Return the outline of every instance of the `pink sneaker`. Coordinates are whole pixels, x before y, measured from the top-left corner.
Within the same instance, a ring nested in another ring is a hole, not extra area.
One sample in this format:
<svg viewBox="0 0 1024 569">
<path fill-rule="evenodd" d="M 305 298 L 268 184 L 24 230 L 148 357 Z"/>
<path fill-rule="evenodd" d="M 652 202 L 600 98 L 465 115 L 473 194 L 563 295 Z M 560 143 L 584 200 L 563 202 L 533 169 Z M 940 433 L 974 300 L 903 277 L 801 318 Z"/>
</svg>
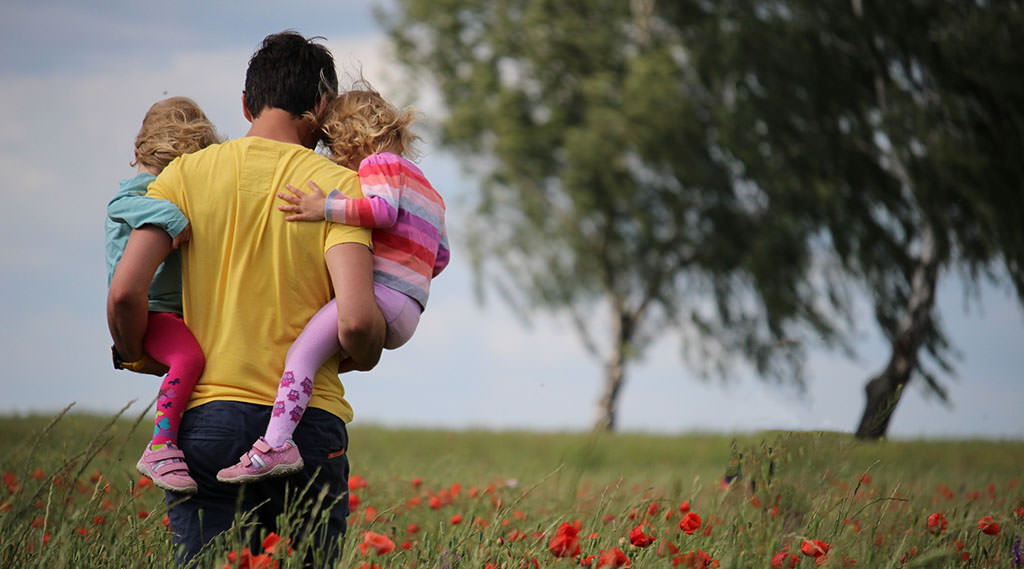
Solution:
<svg viewBox="0 0 1024 569">
<path fill-rule="evenodd" d="M 250 450 L 241 456 L 237 464 L 220 470 L 216 476 L 219 481 L 227 483 L 242 483 L 256 481 L 265 478 L 287 475 L 302 470 L 304 463 L 298 449 L 290 439 L 279 447 L 271 447 L 264 438 L 260 437 Z"/>
<path fill-rule="evenodd" d="M 190 494 L 196 493 L 198 488 L 196 483 L 189 474 L 188 468 L 182 451 L 170 443 L 158 450 L 151 450 L 148 445 L 136 466 L 138 471 L 152 480 L 155 485 L 165 490 L 181 493 Z"/>
</svg>

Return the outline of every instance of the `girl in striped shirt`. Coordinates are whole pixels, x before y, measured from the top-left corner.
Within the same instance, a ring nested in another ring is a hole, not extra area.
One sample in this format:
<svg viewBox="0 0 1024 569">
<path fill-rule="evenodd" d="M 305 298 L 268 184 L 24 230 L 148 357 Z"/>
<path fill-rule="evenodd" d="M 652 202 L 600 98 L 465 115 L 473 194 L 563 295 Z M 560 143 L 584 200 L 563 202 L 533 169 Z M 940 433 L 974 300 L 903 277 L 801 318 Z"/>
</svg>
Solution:
<svg viewBox="0 0 1024 569">
<path fill-rule="evenodd" d="M 406 343 L 413 334 L 428 300 L 430 283 L 449 263 L 449 247 L 444 222 L 445 204 L 418 167 L 402 156 L 412 155 L 412 143 L 419 138 L 408 130 L 416 115 L 410 110 L 398 110 L 362 81 L 360 88 L 343 93 L 329 103 L 319 120 L 332 161 L 357 171 L 364 197 L 359 199 L 348 198 L 336 189 L 327 194 L 310 180 L 311 193 L 305 193 L 290 185 L 278 196 L 289 203 L 278 206 L 288 221 L 329 221 L 373 229 L 375 298 L 388 326 L 384 347 L 392 350 Z M 315 372 L 323 362 L 339 350 L 337 305 L 332 300 L 311 319 L 289 351 L 267 431 L 235 465 L 219 471 L 218 480 L 239 483 L 292 473 L 303 468 L 302 458 L 291 437 L 311 397 Z M 347 371 L 344 357 L 339 371 Z"/>
</svg>

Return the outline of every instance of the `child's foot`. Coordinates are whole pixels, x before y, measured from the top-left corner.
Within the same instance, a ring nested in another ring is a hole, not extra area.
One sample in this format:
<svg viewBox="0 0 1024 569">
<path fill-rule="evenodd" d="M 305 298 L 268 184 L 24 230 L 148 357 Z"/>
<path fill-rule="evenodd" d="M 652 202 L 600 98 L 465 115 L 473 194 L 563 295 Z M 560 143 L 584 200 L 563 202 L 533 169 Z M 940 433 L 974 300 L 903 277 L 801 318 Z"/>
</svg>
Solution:
<svg viewBox="0 0 1024 569">
<path fill-rule="evenodd" d="M 279 447 L 272 447 L 261 437 L 250 450 L 241 456 L 239 463 L 218 471 L 217 478 L 220 482 L 233 483 L 244 483 L 271 477 L 281 476 L 302 470 L 304 463 L 298 449 L 292 441 L 288 440 Z"/>
<path fill-rule="evenodd" d="M 194 494 L 198 488 L 196 483 L 189 474 L 182 451 L 171 443 L 167 443 L 164 447 L 154 451 L 147 445 L 146 449 L 136 466 L 139 472 L 151 479 L 156 486 L 169 491 L 188 494 Z"/>
</svg>

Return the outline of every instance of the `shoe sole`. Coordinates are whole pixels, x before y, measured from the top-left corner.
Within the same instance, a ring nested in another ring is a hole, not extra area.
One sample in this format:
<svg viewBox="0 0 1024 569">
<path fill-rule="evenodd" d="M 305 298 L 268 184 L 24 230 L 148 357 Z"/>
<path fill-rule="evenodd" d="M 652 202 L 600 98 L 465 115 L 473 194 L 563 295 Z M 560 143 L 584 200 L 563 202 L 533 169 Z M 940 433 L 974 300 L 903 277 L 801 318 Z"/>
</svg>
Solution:
<svg viewBox="0 0 1024 569">
<path fill-rule="evenodd" d="M 137 471 L 151 480 L 154 485 L 164 490 L 172 492 L 191 495 L 196 493 L 198 489 L 197 485 L 193 485 L 182 487 L 175 487 L 165 482 L 158 477 L 154 476 L 145 465 L 145 464 L 140 461 L 136 466 Z"/>
<path fill-rule="evenodd" d="M 277 465 L 267 472 L 259 474 L 244 474 L 234 478 L 228 478 L 217 475 L 217 480 L 224 483 L 235 484 L 239 484 L 257 481 L 262 479 L 278 477 L 288 475 L 302 470 L 305 462 L 301 461 L 291 464 L 283 464 Z"/>
</svg>

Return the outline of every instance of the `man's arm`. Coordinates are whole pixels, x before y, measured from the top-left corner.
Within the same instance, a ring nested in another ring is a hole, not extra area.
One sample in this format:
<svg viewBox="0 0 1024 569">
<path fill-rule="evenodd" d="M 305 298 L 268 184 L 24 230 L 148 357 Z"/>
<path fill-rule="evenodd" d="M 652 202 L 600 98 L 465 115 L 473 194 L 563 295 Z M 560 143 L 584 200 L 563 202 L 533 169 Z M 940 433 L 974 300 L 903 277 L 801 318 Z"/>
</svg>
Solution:
<svg viewBox="0 0 1024 569">
<path fill-rule="evenodd" d="M 121 260 L 115 270 L 108 293 L 107 306 L 108 325 L 116 350 L 124 361 L 137 361 L 144 356 L 143 339 L 148 319 L 148 290 L 157 269 L 171 251 L 171 238 L 164 230 L 156 226 L 146 225 L 132 231 Z"/>
<path fill-rule="evenodd" d="M 383 347 L 386 325 L 382 315 L 376 304 L 373 289 L 373 254 L 365 245 L 357 243 L 343 243 L 331 247 L 327 252 L 325 258 L 335 291 L 338 314 L 338 339 L 344 351 L 352 361 L 352 368 L 363 371 L 371 370 L 377 363 Z"/>
</svg>

